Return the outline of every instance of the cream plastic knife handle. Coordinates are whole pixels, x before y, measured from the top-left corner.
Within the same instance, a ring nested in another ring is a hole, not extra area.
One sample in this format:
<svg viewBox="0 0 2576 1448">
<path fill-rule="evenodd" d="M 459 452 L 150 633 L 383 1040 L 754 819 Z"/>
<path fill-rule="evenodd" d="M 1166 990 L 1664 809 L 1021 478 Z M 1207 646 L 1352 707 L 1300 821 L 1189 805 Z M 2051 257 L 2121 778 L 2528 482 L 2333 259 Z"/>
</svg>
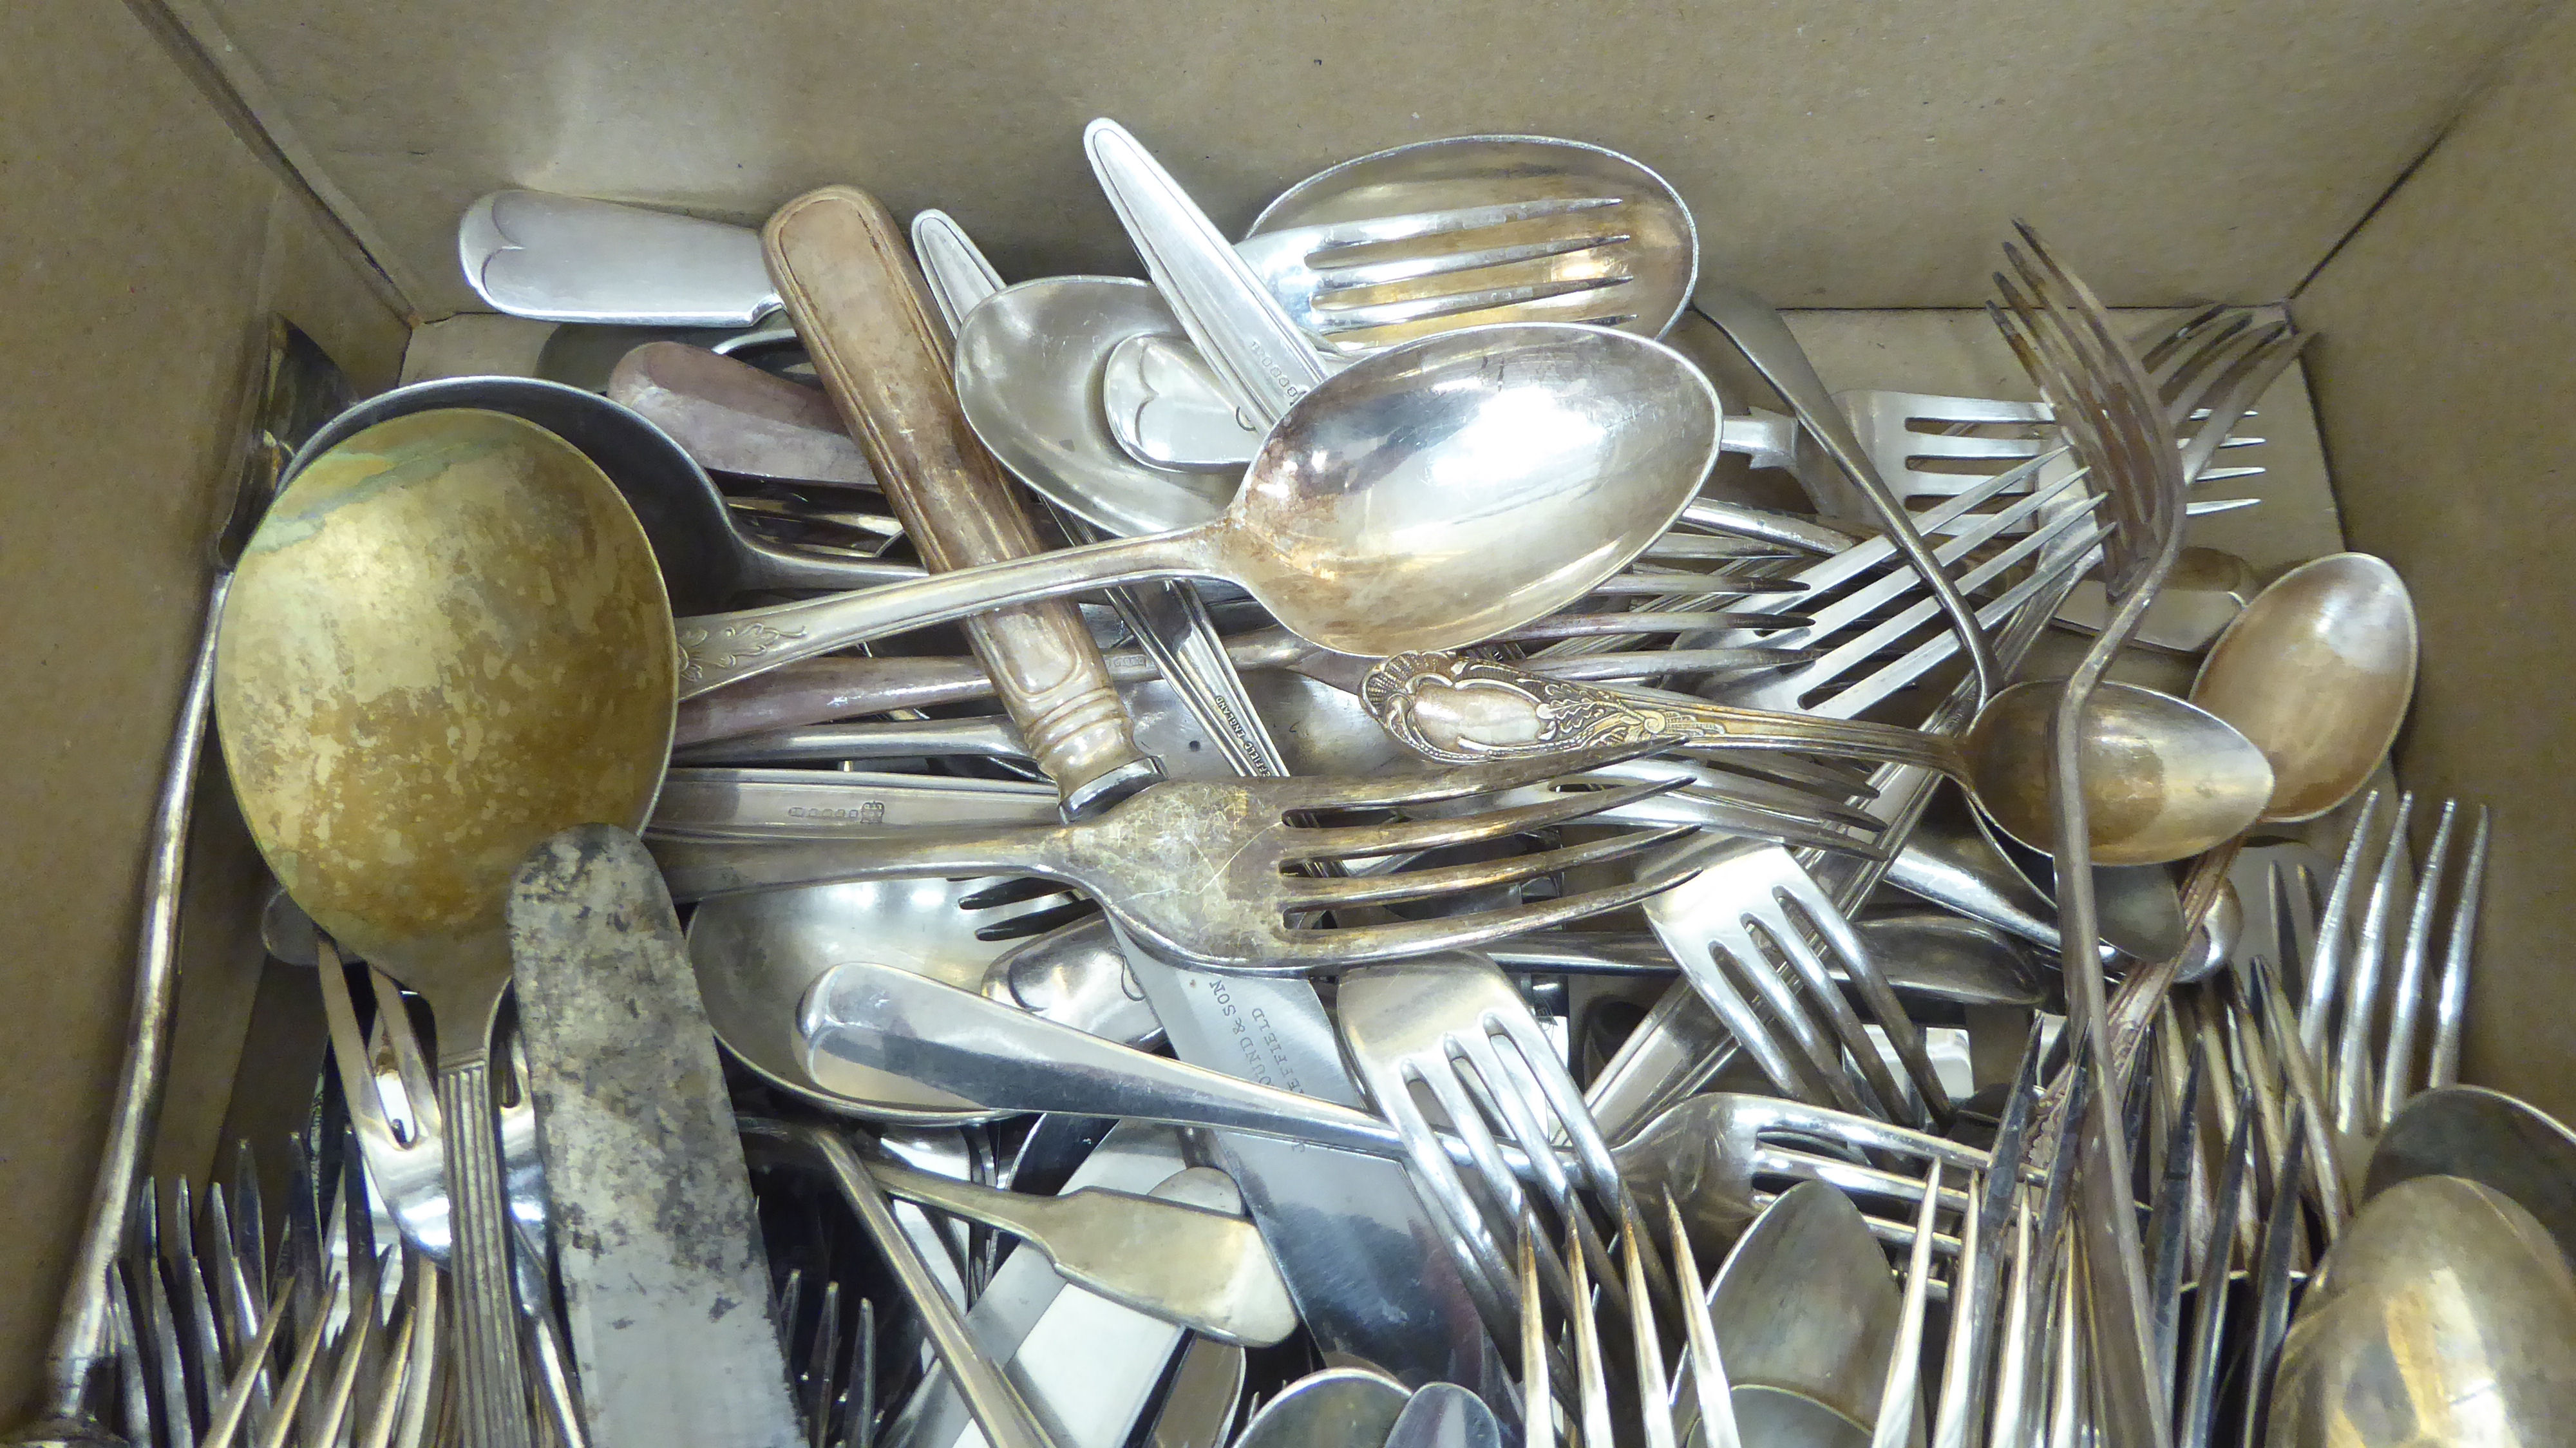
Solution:
<svg viewBox="0 0 2576 1448">
<path fill-rule="evenodd" d="M 1084 141 L 1094 172 L 1154 282 L 1233 400 L 1265 425 L 1276 422 L 1296 400 L 1324 380 L 1328 368 L 1301 331 L 1190 197 L 1129 132 L 1105 117 L 1088 124 Z"/>
<path fill-rule="evenodd" d="M 826 385 L 929 569 L 938 572 L 1036 555 L 1045 550 L 998 466 L 968 426 L 953 392 L 951 360 L 902 230 L 877 199 L 854 187 L 827 187 L 790 201 L 768 222 L 763 239 L 773 279 Z M 1037 760 L 1062 790 L 1069 815 L 1091 813 L 1161 776 L 1157 765 L 1134 746 L 1127 716 L 1079 612 L 1068 602 L 1050 601 L 1003 609 L 964 623 Z"/>
</svg>

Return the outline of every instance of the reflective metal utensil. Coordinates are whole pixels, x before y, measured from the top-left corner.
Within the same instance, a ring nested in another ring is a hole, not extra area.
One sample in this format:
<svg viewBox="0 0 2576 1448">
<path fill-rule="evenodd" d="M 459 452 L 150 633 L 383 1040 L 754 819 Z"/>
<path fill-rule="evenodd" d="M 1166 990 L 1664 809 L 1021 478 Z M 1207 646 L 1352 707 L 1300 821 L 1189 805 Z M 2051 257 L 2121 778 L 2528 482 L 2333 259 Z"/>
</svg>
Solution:
<svg viewBox="0 0 2576 1448">
<path fill-rule="evenodd" d="M 871 489 L 877 481 L 861 448 L 847 435 L 826 394 L 719 353 L 663 340 L 636 347 L 620 360 L 609 380 L 605 395 L 658 426 L 704 467 L 749 477 Z"/>
<path fill-rule="evenodd" d="M 1187 470 L 1149 466 L 1122 447 L 1101 402 L 1102 372 L 1120 346 L 1133 339 L 1177 334 L 1180 325 L 1152 285 L 1128 278 L 1060 277 L 1020 283 L 987 297 L 959 325 L 955 380 L 961 405 L 979 437 L 1008 468 L 1048 501 L 1120 537 L 1199 526 L 1222 516 L 1240 481 L 1240 471 Z M 1262 441 L 1256 433 L 1243 452 L 1247 463 Z"/>
<path fill-rule="evenodd" d="M 2193 703 L 2235 726 L 2267 755 L 2277 779 L 2276 794 L 2262 817 L 2274 823 L 2312 819 L 2338 806 L 2361 786 L 2393 741 L 2413 694 L 2417 661 L 2417 623 L 2410 595 L 2392 567 L 2372 555 L 2342 552 L 2302 564 L 2268 586 L 2211 648 L 2190 693 Z"/>
<path fill-rule="evenodd" d="M 1652 797 L 1682 781 L 1672 780 L 1552 797 L 1528 805 L 1479 804 L 1468 814 L 1379 825 L 1316 827 L 1296 822 L 1323 812 L 1464 800 L 1543 783 L 1552 767 L 1577 775 L 1617 763 L 1634 750 L 1359 780 L 1170 781 L 1134 797 L 1095 819 L 1059 826 L 840 840 L 663 840 L 656 849 L 675 896 L 685 900 L 839 880 L 1005 873 L 1035 873 L 1080 886 L 1128 933 L 1176 959 L 1247 974 L 1287 974 L 1474 945 L 1630 904 L 1670 886 L 1687 866 L 1644 870 L 1636 879 L 1536 902 L 1500 904 L 1458 915 L 1346 926 L 1308 923 L 1312 913 L 1340 907 L 1436 900 L 1634 855 L 1676 834 L 1670 829 L 1633 830 L 1594 842 L 1472 865 L 1378 876 L 1329 877 L 1292 873 L 1295 866 L 1515 836 Z"/>
<path fill-rule="evenodd" d="M 559 1225 L 557 1253 L 589 1433 L 596 1443 L 796 1448 L 803 1440 L 778 1339 L 767 1316 L 765 1271 L 736 1126 L 673 908 L 641 843 L 612 825 L 569 828 L 536 849 L 516 874 L 508 909 L 520 1029 L 529 1046 L 530 1080 L 542 1126 L 546 1188 Z"/>
<path fill-rule="evenodd" d="M 2529 1213 L 2500 1193 L 2465 1179 L 2437 1175 L 2400 1183 L 2366 1203 L 2320 1264 L 2292 1321 L 2277 1367 L 2265 1441 L 2285 1448 L 2550 1441 L 2576 1416 L 2576 1281 L 2554 1241 Z"/>
<path fill-rule="evenodd" d="M 1097 1295 L 1224 1342 L 1257 1347 L 1277 1344 L 1295 1330 L 1298 1321 L 1279 1273 L 1254 1226 L 1243 1216 L 1096 1188 L 1047 1197 L 993 1190 L 883 1162 L 871 1162 L 870 1172 L 888 1194 L 1008 1232 L 1044 1254 L 1062 1278 Z"/>
<path fill-rule="evenodd" d="M 593 392 L 519 376 L 434 379 L 383 393 L 339 415 L 297 455 L 298 468 L 377 423 L 441 409 L 487 409 L 530 421 L 578 449 L 616 486 L 649 538 L 673 607 L 687 614 L 720 608 L 739 592 L 764 589 L 831 590 L 861 588 L 920 576 L 913 565 L 792 550 L 754 537 L 742 525 L 702 467 L 670 437 L 634 412 Z"/>
<path fill-rule="evenodd" d="M 997 882 L 992 876 L 841 883 L 725 897 L 701 903 L 688 925 L 688 949 L 710 1025 L 729 1053 L 772 1083 L 829 1109 L 915 1125 L 952 1124 L 990 1118 L 924 1094 L 905 1080 L 839 1062 L 818 1078 L 810 1069 L 796 1017 L 807 992 L 831 967 L 845 960 L 864 959 L 930 976 L 963 989 L 981 989 L 989 967 L 1009 949 L 1008 942 L 979 940 L 976 932 L 1002 911 L 966 909 L 966 901 Z"/>
<path fill-rule="evenodd" d="M 926 1337 L 992 1448 L 1053 1448 L 1054 1441 L 1012 1382 L 973 1341 L 955 1305 L 939 1286 L 912 1240 L 904 1234 L 867 1164 L 848 1143 L 829 1131 L 805 1124 L 746 1121 L 743 1129 L 786 1144 L 809 1155 L 829 1173 L 922 1322 Z"/>
<path fill-rule="evenodd" d="M 667 603 L 646 537 L 608 479 L 581 453 L 531 423 L 492 412 L 440 412 L 397 418 L 349 439 L 294 476 L 251 544 L 227 604 L 216 659 L 216 707 L 228 764 L 246 819 L 273 872 L 319 925 L 428 998 L 441 1027 L 438 1087 L 457 1236 L 467 1422 L 493 1448 L 524 1444 L 528 1435 L 492 1117 L 487 1048 L 492 1015 L 510 975 L 502 909 L 511 872 L 534 844 L 572 824 L 605 819 L 640 827 L 669 752 L 674 658 Z"/>
<path fill-rule="evenodd" d="M 1542 136 L 1467 136 L 1412 143 L 1341 163 L 1296 184 L 1265 207 L 1236 252 L 1318 345 L 1355 356 L 1440 330 L 1504 321 L 1581 321 L 1659 337 L 1682 310 L 1697 276 L 1698 250 L 1693 218 L 1669 183 L 1641 163 L 1600 147 Z"/>
<path fill-rule="evenodd" d="M 2551 1235 L 2571 1263 L 2576 1263 L 2576 1132 L 2527 1104 L 2506 1095 L 2475 1086 L 2446 1085 L 2412 1097 L 2381 1134 L 2367 1165 L 2364 1194 L 2371 1198 L 2413 1178 L 2438 1175 L 2467 1178 L 2499 1192 L 2530 1212 Z"/>
<path fill-rule="evenodd" d="M 1248 1421 L 1233 1448 L 1382 1448 L 1411 1399 L 1406 1389 L 1381 1373 L 1355 1368 L 1335 1368 L 1308 1375 L 1287 1386 Z"/>
<path fill-rule="evenodd" d="M 1669 749 L 1785 751 L 1867 761 L 1925 766 L 1964 780 L 1967 769 L 1953 740 L 1897 726 L 1656 698 L 1578 681 L 1551 679 L 1496 661 L 1439 653 L 1403 653 L 1380 661 L 1361 682 L 1361 697 L 1388 732 L 1434 761 L 1453 763 L 1565 753 L 1612 743 L 1664 742 Z"/>
<path fill-rule="evenodd" d="M 1450 1383 L 1431 1383 L 1416 1389 L 1384 1441 L 1384 1448 L 1504 1448 L 1504 1433 L 1492 1410 L 1467 1390 Z"/>
<path fill-rule="evenodd" d="M 2263 815 L 2273 794 L 2273 771 L 2259 748 L 2223 720 L 2179 699 L 2132 686 L 2106 683 L 2091 691 L 2084 716 L 2083 770 L 2093 862 L 2102 865 L 2153 865 L 2190 857 L 2237 836 Z M 1998 827 L 2035 850 L 2054 848 L 2056 828 L 2048 760 L 2061 684 L 2048 680 L 2016 684 L 1990 701 L 1962 743 L 1974 779 L 1976 800 Z"/>
<path fill-rule="evenodd" d="M 1750 1444 L 1867 1442 L 1902 1316 L 1902 1291 L 1866 1218 L 1841 1190 L 1811 1180 L 1782 1193 L 1745 1231 L 1706 1290 L 1711 1323 L 1722 1351 L 1740 1428 Z"/>
<path fill-rule="evenodd" d="M 681 627 L 688 695 L 834 648 L 1011 603 L 1153 577 L 1211 576 L 1242 584 L 1288 628 L 1325 647 L 1371 655 L 1468 643 L 1514 628 L 1583 596 L 1671 526 L 1714 457 L 1716 395 L 1691 363 L 1659 344 L 1615 331 L 1526 323 L 1439 336 L 1364 360 L 1306 396 L 1280 421 L 1222 519 L 1195 529 L 1097 544 L 827 600 L 686 620 Z"/>
<path fill-rule="evenodd" d="M 1924 1193 L 1922 1177 L 1858 1165 L 1817 1150 L 1811 1142 L 1859 1152 L 1880 1152 L 1904 1162 L 1937 1161 L 1962 1173 L 1983 1172 L 1990 1160 L 1982 1150 L 1864 1117 L 1775 1098 L 1734 1093 L 1705 1093 L 1685 1098 L 1612 1146 L 1613 1155 L 1630 1190 L 1649 1201 L 1667 1193 L 1682 1208 L 1697 1239 L 1713 1248 L 1730 1246 L 1765 1207 L 1801 1180 L 1821 1180 L 1855 1194 L 1879 1240 L 1908 1246 L 1913 1240 L 1912 1216 Z M 1955 1191 L 1945 1198 L 1945 1210 L 1964 1210 L 1969 1200 Z M 1954 1241 L 1935 1244 L 1955 1251 Z"/>
<path fill-rule="evenodd" d="M 548 320 L 644 326 L 748 326 L 780 305 L 760 253 L 758 235 L 750 228 L 634 206 L 525 190 L 505 190 L 484 195 L 470 206 L 458 225 L 459 260 L 468 283 L 497 311 Z"/>
<path fill-rule="evenodd" d="M 129 1030 L 80 1238 L 64 1277 L 63 1295 L 45 1352 L 41 1393 L 12 1443 L 80 1442 L 105 1431 L 92 1415 L 92 1385 L 108 1352 L 111 1264 L 141 1181 L 168 1065 L 167 1036 L 178 990 L 179 915 L 199 767 L 213 706 L 219 629 L 240 556 L 272 502 L 291 455 L 323 420 L 355 399 L 350 381 L 312 339 L 281 317 L 272 317 L 251 417 L 253 432 L 238 462 L 230 504 L 212 546 L 212 575 L 149 822 Z"/>
</svg>

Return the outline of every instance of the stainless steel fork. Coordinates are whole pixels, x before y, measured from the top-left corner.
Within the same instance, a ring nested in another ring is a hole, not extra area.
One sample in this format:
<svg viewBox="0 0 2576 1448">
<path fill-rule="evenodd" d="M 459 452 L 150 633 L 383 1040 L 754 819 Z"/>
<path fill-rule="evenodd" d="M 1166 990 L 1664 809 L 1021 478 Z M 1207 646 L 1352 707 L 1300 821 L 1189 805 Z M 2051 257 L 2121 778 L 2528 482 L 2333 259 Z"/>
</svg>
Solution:
<svg viewBox="0 0 2576 1448">
<path fill-rule="evenodd" d="M 1549 1332 L 1538 1286 L 1542 1238 L 1534 1221 L 1525 1221 L 1520 1236 L 1520 1345 L 1525 1444 L 1533 1448 L 1571 1443 L 1587 1448 L 1612 1448 L 1622 1419 L 1638 1423 L 1645 1448 L 1676 1448 L 1687 1431 L 1705 1448 L 1744 1448 L 1707 1296 L 1681 1212 L 1668 1195 L 1664 1202 L 1667 1233 L 1679 1290 L 1668 1297 L 1681 1321 L 1684 1355 L 1672 1373 L 1665 1369 L 1665 1334 L 1658 1322 L 1646 1264 L 1655 1249 L 1632 1203 L 1622 1209 L 1619 1235 L 1622 1294 L 1610 1294 L 1613 1278 L 1603 1280 L 1605 1306 L 1625 1305 L 1633 1372 L 1622 1379 L 1633 1391 L 1633 1403 L 1614 1403 L 1582 1251 L 1567 1249 L 1577 1289 L 1563 1313 L 1568 1352 L 1560 1356 Z M 1563 1389 L 1569 1422 L 1559 1425 L 1553 1361 L 1569 1362 L 1573 1381 Z M 1675 1400 L 1672 1384 L 1686 1378 L 1692 1387 L 1688 1402 Z"/>
<path fill-rule="evenodd" d="M 2459 1039 L 2490 842 L 2490 816 L 2483 806 L 2477 810 L 2444 921 L 2445 881 L 2452 858 L 2460 802 L 2445 799 L 2428 849 L 2417 866 L 2410 857 L 2408 831 L 2414 796 L 2401 794 L 2384 837 L 2378 831 L 2381 797 L 2366 797 L 2320 920 L 2300 1020 L 2300 1037 L 2338 1133 L 2375 1137 L 2414 1093 L 2456 1081 Z M 2419 1065 L 2418 1042 L 2430 1004 L 2430 1043 Z M 2398 904 L 2412 876 L 2412 901 L 2399 925 Z M 2441 936 L 2440 976 L 2432 974 L 2436 932 Z M 2388 980 L 2391 943 L 2397 941 L 2394 980 Z"/>
<path fill-rule="evenodd" d="M 1835 394 L 1872 460 L 1910 507 L 1959 493 L 1982 479 L 2065 446 L 2050 403 L 1862 389 Z M 2132 340 L 2152 370 L 2161 365 L 2171 377 L 2191 355 L 2182 349 L 2225 343 L 2253 320 L 2249 311 L 2214 306 L 2200 309 L 2172 327 L 2153 328 Z M 2204 483 L 2260 476 L 2259 465 L 2205 469 L 2190 481 Z M 2230 434 L 2220 445 L 2224 451 L 2261 446 L 2265 438 Z"/>
<path fill-rule="evenodd" d="M 1796 1100 L 1890 1121 L 1947 1124 L 1953 1109 L 1916 1027 L 1857 931 L 1791 854 L 1778 845 L 1733 841 L 1685 847 L 1677 852 L 1697 867 L 1693 880 L 1646 903 L 1647 920 L 1690 982 L 1782 1093 Z M 1913 1091 L 1899 1084 L 1834 978 L 1838 972 L 1860 992 L 1901 1060 Z M 1771 1023 L 1786 1033 L 1796 1050 L 1785 1049 Z"/>
<path fill-rule="evenodd" d="M 1561 1232 L 1571 1235 L 1614 1301 L 1625 1298 L 1600 1227 L 1634 1209 L 1611 1154 L 1562 1059 L 1521 996 L 1489 959 L 1462 953 L 1348 971 L 1341 979 L 1337 1008 L 1342 1039 L 1368 1096 L 1402 1135 L 1415 1170 L 1429 1175 L 1447 1169 L 1448 1158 L 1437 1129 L 1442 1124 L 1467 1144 L 1492 1211 L 1484 1228 L 1498 1245 L 1531 1211 L 1519 1179 L 1503 1160 L 1499 1143 L 1519 1146 Z M 1573 1302 L 1568 1266 L 1544 1240 L 1540 1245 L 1549 1282 L 1564 1302 Z M 1660 1258 L 1647 1249 L 1651 1275 L 1661 1288 L 1670 1288 Z M 1445 1121 L 1435 1125 L 1416 1098 L 1427 1093 Z M 1572 1166 L 1558 1162 L 1552 1144 L 1561 1139 L 1572 1147 Z"/>
</svg>

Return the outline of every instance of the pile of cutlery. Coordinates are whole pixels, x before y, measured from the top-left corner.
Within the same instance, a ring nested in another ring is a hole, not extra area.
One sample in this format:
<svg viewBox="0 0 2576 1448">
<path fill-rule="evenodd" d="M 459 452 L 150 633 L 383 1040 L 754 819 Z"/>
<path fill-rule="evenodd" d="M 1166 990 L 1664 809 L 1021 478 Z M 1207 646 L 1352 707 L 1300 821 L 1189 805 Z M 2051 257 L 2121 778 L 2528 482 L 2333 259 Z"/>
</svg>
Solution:
<svg viewBox="0 0 2576 1448">
<path fill-rule="evenodd" d="M 2412 605 L 2384 562 L 2338 553 L 2275 578 L 2184 541 L 2208 481 L 2260 491 L 2265 397 L 2306 338 L 2258 312 L 2211 306 L 2132 337 L 2027 227 L 2005 245 L 1993 313 L 2033 399 L 1829 391 L 1777 311 L 1702 267 L 1689 210 L 1652 169 L 1595 145 L 1496 135 L 1402 145 L 1298 182 L 1230 242 L 1135 136 L 1103 119 L 1079 139 L 1146 275 L 1004 281 L 949 212 L 896 219 L 850 186 L 790 199 L 761 230 L 598 201 L 505 190 L 464 217 L 461 265 L 491 306 L 628 343 L 612 376 L 429 381 L 359 402 L 301 335 L 283 329 L 160 809 L 130 1068 L 32 1443 L 816 1448 L 1911 1444 L 1977 1448 L 2525 1441 L 2576 1414 L 2575 1135 L 2458 1077 L 2492 831 L 2484 807 L 2399 793 L 2382 768 L 2415 682 Z M 269 970 L 312 972 L 331 1048 L 291 1141 L 244 1143 L 226 1183 L 144 1182 L 194 770 L 210 717 L 270 868 Z M 2186 698 L 2108 679 L 2137 650 L 2202 661 Z M 1739 352 L 1781 410 L 1747 404 L 1667 336 Z M 1786 472 L 1807 506 L 1778 512 L 1740 489 L 1745 467 Z"/>
</svg>

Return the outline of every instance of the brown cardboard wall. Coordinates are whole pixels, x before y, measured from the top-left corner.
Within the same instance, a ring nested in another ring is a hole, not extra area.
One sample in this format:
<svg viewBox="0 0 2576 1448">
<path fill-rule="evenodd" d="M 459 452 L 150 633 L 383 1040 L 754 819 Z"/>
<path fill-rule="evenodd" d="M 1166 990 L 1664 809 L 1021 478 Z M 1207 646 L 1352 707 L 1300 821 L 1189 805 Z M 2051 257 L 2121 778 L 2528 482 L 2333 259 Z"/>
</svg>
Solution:
<svg viewBox="0 0 2576 1448">
<path fill-rule="evenodd" d="M 11 9 L 0 65 L 0 341 L 9 380 L 0 395 L 0 629 L 14 681 L 0 723 L 0 873 L 11 894 L 0 920 L 0 1058 L 10 1063 L 0 1147 L 0 1410 L 26 1399 L 62 1287 L 62 1267 L 82 1218 L 126 1021 L 144 829 L 209 574 L 206 544 L 247 354 L 271 304 L 293 316 L 351 367 L 381 385 L 397 363 L 403 332 L 122 7 L 85 0 L 34 0 Z M 190 940 L 194 1015 L 238 1039 L 248 981 L 225 978 L 252 965 Z M 208 1147 L 223 1102 L 187 1096 L 170 1103 L 172 1132 Z"/>
<path fill-rule="evenodd" d="M 785 0 L 753 6 L 669 0 L 173 0 L 229 37 L 278 126 L 391 246 L 384 259 L 426 316 L 471 304 L 452 258 L 455 217 L 478 192 L 510 185 L 675 204 L 749 220 L 814 184 L 851 181 L 877 190 L 899 214 L 937 204 L 958 214 L 1010 277 L 1133 268 L 1081 162 L 1079 126 L 1113 114 L 1159 152 L 1224 225 L 1238 226 L 1285 183 L 1346 157 L 1413 139 L 1504 129 L 1558 133 L 1627 150 L 1671 175 L 1697 213 L 1709 266 L 1794 307 L 1980 306 L 1995 239 L 2016 214 L 2039 222 L 2111 299 L 2128 305 L 2283 297 L 2424 147 L 2536 10 L 2536 0 L 2190 0 L 2142 5 L 2013 0 L 1528 4 L 1494 0 L 1211 6 L 1180 0 L 957 4 L 952 0 Z"/>
<path fill-rule="evenodd" d="M 2568 262 L 2576 225 L 2576 8 L 2558 14 L 2419 169 L 2295 302 L 2294 315 L 2321 334 L 2308 359 L 2352 546 L 2388 556 L 2408 579 L 2424 625 L 2423 678 L 2399 756 L 2400 778 L 2429 800 L 2448 794 L 2495 807 L 2497 835 L 2477 976 L 2471 987 L 2463 1074 L 2567 1117 L 2576 1114 L 2576 1015 L 2569 1006 L 2565 941 L 2576 899 L 2568 863 L 2576 854 L 2576 626 L 2570 565 L 2576 554 L 2576 272 Z"/>
</svg>

